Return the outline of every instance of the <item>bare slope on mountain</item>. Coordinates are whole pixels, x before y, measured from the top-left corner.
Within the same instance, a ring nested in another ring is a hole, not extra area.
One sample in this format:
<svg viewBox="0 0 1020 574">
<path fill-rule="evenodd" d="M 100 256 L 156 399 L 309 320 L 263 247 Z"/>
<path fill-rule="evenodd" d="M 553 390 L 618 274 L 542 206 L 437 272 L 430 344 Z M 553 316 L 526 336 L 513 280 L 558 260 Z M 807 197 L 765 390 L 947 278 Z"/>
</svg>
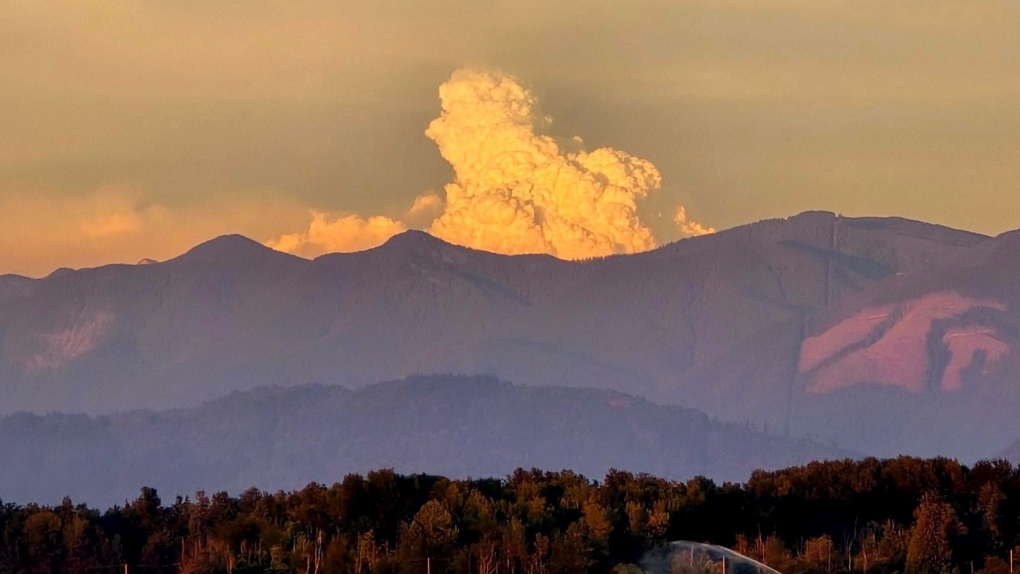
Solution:
<svg viewBox="0 0 1020 574">
<path fill-rule="evenodd" d="M 858 448 L 874 449 L 890 442 L 900 444 L 909 437 L 928 438 L 920 454 L 963 454 L 982 444 L 981 455 L 990 456 L 1020 434 L 1020 427 L 1014 414 L 1020 403 L 1020 269 L 1020 233 L 1005 234 L 958 255 L 950 255 L 920 271 L 903 273 L 850 298 L 818 316 L 802 347 L 798 375 L 803 388 L 799 410 L 803 415 L 798 428 L 812 428 L 830 420 L 830 429 Z M 853 416 L 834 417 L 836 411 L 855 411 Z"/>
<path fill-rule="evenodd" d="M 523 384 L 608 388 L 701 409 L 719 418 L 819 437 L 856 448 L 869 421 L 886 425 L 896 440 L 867 442 L 886 454 L 936 448 L 935 438 L 911 432 L 911 419 L 942 411 L 908 408 L 919 389 L 916 367 L 905 385 L 879 387 L 873 403 L 867 357 L 854 354 L 888 329 L 893 339 L 929 350 L 928 333 L 908 326 L 936 322 L 944 328 L 945 347 L 984 352 L 985 360 L 1002 355 L 990 341 L 963 332 L 958 313 L 1006 312 L 986 304 L 980 286 L 988 282 L 1017 285 L 1009 270 L 1009 242 L 897 218 L 844 218 L 812 211 L 789 219 L 767 221 L 675 243 L 641 254 L 571 262 L 544 256 L 501 256 L 450 245 L 420 232 L 406 232 L 377 249 L 307 261 L 274 252 L 238 236 L 215 239 L 172 261 L 142 266 L 115 266 L 59 274 L 33 283 L 30 290 L 0 305 L 0 409 L 66 410 L 102 413 L 120 409 L 192 405 L 237 390 L 272 384 L 337 383 L 352 387 L 419 373 L 485 373 Z M 934 296 L 895 312 L 878 308 L 825 339 L 827 330 L 888 298 L 896 299 L 894 288 L 911 278 L 945 277 L 909 288 L 919 297 Z M 967 286 L 972 269 L 960 276 L 961 298 L 949 310 L 936 287 L 951 279 L 957 261 L 985 270 L 986 280 Z M 942 368 L 947 393 L 972 381 L 973 361 L 951 358 Z M 975 429 L 959 444 L 973 452 L 981 439 L 998 437 Z M 853 410 L 840 406 L 845 392 L 861 396 Z M 854 367 L 832 374 L 830 366 L 843 362 Z M 879 348 L 895 355 L 901 343 Z"/>
<path fill-rule="evenodd" d="M 673 479 L 704 475 L 723 480 L 744 480 L 755 468 L 778 468 L 843 454 L 809 442 L 767 436 L 741 427 L 716 423 L 698 411 L 656 405 L 612 391 L 512 386 L 486 377 L 428 377 L 374 385 L 352 392 L 335 386 L 262 389 L 229 396 L 196 408 L 163 413 L 140 412 L 95 418 L 78 415 L 12 415 L 0 420 L 0 492 L 5 500 L 57 502 L 64 494 L 102 504 L 121 502 L 134 494 L 141 485 L 159 487 L 159 492 L 189 494 L 199 489 L 240 491 L 253 485 L 266 489 L 299 488 L 311 481 L 338 481 L 347 473 L 390 467 L 402 472 L 427 472 L 456 477 L 504 476 L 518 467 L 568 468 L 598 479 L 611 468 L 648 472 Z"/>
</svg>

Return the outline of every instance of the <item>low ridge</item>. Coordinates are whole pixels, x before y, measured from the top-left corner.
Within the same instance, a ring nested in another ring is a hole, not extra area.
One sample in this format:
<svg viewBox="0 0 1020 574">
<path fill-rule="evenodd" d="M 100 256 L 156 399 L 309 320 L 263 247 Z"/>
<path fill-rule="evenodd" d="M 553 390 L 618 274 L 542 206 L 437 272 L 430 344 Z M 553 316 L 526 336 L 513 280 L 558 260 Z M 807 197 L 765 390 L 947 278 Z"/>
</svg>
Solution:
<svg viewBox="0 0 1020 574">
<path fill-rule="evenodd" d="M 7 470 L 0 473 L 0 488 L 6 501 L 58 501 L 65 495 L 110 505 L 125 500 L 143 483 L 167 494 L 185 494 L 202 489 L 237 493 L 252 486 L 268 490 L 300 488 L 312 481 L 330 482 L 352 473 L 382 468 L 459 477 L 505 476 L 518 467 L 568 468 L 596 479 L 613 468 L 679 479 L 702 475 L 730 481 L 744 480 L 756 468 L 772 469 L 827 458 L 843 458 L 848 454 L 807 441 L 771 437 L 742 427 L 714 422 L 695 410 L 655 405 L 639 398 L 605 390 L 522 387 L 487 377 L 429 376 L 376 384 L 353 392 L 338 387 L 314 386 L 252 390 L 193 408 L 164 413 L 130 413 L 94 418 L 71 415 L 15 415 L 0 419 L 0 454 Z"/>
</svg>

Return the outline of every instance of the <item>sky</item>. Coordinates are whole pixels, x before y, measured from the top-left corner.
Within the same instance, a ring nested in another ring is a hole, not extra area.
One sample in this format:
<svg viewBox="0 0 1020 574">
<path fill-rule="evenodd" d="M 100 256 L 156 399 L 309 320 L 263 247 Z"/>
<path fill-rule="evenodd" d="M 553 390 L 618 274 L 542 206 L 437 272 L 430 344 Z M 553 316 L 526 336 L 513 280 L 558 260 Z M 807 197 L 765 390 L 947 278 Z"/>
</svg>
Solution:
<svg viewBox="0 0 1020 574">
<path fill-rule="evenodd" d="M 818 208 L 848 215 L 903 216 L 994 235 L 1020 226 L 1020 2 L 741 0 L 452 1 L 186 0 L 6 0 L 0 4 L 0 272 L 42 277 L 57 268 L 167 259 L 219 234 L 238 233 L 300 256 L 371 247 L 403 229 L 420 228 L 453 242 L 500 252 L 543 252 L 566 258 L 645 250 L 679 238 Z"/>
</svg>

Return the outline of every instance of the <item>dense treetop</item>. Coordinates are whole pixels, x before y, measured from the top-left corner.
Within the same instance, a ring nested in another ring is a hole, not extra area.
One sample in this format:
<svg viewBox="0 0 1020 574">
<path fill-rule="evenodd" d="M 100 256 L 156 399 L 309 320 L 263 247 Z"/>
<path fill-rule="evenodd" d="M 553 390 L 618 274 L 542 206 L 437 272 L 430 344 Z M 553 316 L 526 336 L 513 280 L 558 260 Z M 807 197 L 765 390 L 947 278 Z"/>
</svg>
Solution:
<svg viewBox="0 0 1020 574">
<path fill-rule="evenodd" d="M 312 484 L 299 491 L 270 493 L 251 489 L 236 496 L 202 493 L 166 504 L 152 488 L 143 488 L 138 499 L 102 512 L 68 500 L 57 506 L 0 504 L 0 572 L 292 572 L 362 574 L 511 574 L 639 572 L 644 554 L 673 540 L 694 540 L 727 546 L 785 573 L 832 572 L 1008 572 L 1011 551 L 1020 540 L 1020 470 L 1003 461 L 983 462 L 969 468 L 951 459 L 901 459 L 821 462 L 772 472 L 756 471 L 745 484 L 717 484 L 703 478 L 680 482 L 612 470 L 600 483 L 570 472 L 517 471 L 504 479 L 454 480 L 428 475 L 400 475 L 388 470 L 348 476 L 332 486 Z M 691 569 L 677 562 L 672 571 Z"/>
</svg>

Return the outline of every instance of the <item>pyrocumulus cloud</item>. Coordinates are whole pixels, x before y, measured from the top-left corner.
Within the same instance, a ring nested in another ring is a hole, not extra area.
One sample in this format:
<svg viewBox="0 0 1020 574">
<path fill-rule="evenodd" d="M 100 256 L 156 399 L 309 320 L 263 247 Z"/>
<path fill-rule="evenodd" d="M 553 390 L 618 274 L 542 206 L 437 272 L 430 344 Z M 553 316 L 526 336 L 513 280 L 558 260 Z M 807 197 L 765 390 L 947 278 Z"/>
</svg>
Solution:
<svg viewBox="0 0 1020 574">
<path fill-rule="evenodd" d="M 442 115 L 431 123 L 425 134 L 437 143 L 443 157 L 453 166 L 457 179 L 446 186 L 445 212 L 430 227 L 432 234 L 451 242 L 500 253 L 546 253 L 567 259 L 648 250 L 656 244 L 651 232 L 636 215 L 637 201 L 661 186 L 661 175 L 651 162 L 608 148 L 565 155 L 552 138 L 538 131 L 552 120 L 535 114 L 536 97 L 509 75 L 460 69 L 440 89 Z"/>
<path fill-rule="evenodd" d="M 441 154 L 453 167 L 456 179 L 445 186 L 445 198 L 431 192 L 418 197 L 403 219 L 451 243 L 504 254 L 543 253 L 570 259 L 645 251 L 658 244 L 637 213 L 638 202 L 661 186 L 662 176 L 651 162 L 611 148 L 571 152 L 563 150 L 552 137 L 544 133 L 553 120 L 538 113 L 536 96 L 508 74 L 461 69 L 439 88 L 442 113 L 424 133 L 437 143 Z M 317 211 L 307 232 L 282 236 L 268 245 L 280 250 L 307 256 L 329 251 L 350 251 L 375 246 L 408 227 L 407 223 L 381 216 L 364 219 L 352 214 L 332 221 Z M 701 235 L 715 230 L 688 219 L 682 206 L 674 218 L 683 236 Z M 580 146 L 583 142 L 577 135 L 571 140 Z"/>
<path fill-rule="evenodd" d="M 707 227 L 697 222 L 690 220 L 687 215 L 684 207 L 680 205 L 674 217 L 674 221 L 680 230 L 683 237 L 692 237 L 714 233 L 715 229 L 711 227 Z"/>
<path fill-rule="evenodd" d="M 266 244 L 270 247 L 285 252 L 309 257 L 331 252 L 359 251 L 377 246 L 396 234 L 403 232 L 407 229 L 403 223 L 383 216 L 364 218 L 354 215 L 347 215 L 331 220 L 326 213 L 313 212 L 313 218 L 307 232 L 284 235 Z"/>
</svg>

